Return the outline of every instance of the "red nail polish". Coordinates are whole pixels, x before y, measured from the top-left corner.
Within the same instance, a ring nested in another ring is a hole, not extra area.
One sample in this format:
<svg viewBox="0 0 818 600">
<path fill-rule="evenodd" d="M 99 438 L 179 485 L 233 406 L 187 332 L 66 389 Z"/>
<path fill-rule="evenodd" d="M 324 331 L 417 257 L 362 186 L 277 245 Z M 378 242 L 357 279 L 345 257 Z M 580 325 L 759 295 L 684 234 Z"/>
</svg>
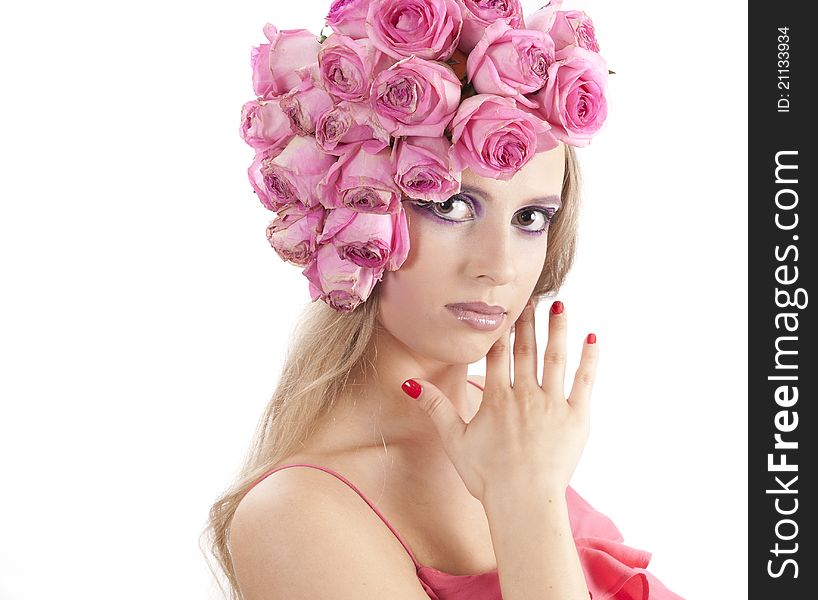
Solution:
<svg viewBox="0 0 818 600">
<path fill-rule="evenodd" d="M 564 309 L 564 304 L 560 301 L 558 300 L 553 302 L 550 311 L 551 313 L 556 315 L 562 313 Z"/>
<path fill-rule="evenodd" d="M 586 339 L 586 343 L 588 344 L 592 344 L 596 343 L 596 335 L 593 333 L 589 333 Z"/>
<path fill-rule="evenodd" d="M 409 380 L 404 381 L 401 387 L 404 392 L 416 400 L 422 392 L 422 387 L 418 383 L 412 379 L 407 379 Z"/>
</svg>

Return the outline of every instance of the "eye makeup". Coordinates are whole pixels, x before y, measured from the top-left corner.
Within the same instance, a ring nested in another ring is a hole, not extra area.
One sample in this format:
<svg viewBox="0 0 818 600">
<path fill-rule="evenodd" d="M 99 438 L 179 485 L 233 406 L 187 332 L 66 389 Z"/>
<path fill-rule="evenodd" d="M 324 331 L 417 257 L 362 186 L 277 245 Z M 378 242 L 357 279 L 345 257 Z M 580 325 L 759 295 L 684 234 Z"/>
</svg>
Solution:
<svg viewBox="0 0 818 600">
<path fill-rule="evenodd" d="M 412 204 L 437 221 L 447 225 L 463 224 L 471 219 L 461 220 L 444 217 L 435 207 L 452 202 L 465 204 L 470 210 L 472 219 L 475 214 L 479 217 L 484 213 L 479 202 L 467 193 L 461 192 L 442 202 L 438 202 L 419 200 L 411 200 Z M 558 209 L 559 206 L 531 205 L 523 207 L 516 212 L 514 217 L 530 212 L 541 214 L 545 224 L 539 229 L 534 230 L 518 227 L 523 233 L 538 236 L 546 231 L 551 220 Z"/>
<path fill-rule="evenodd" d="M 458 202 L 463 204 L 470 209 L 469 217 L 479 216 L 482 214 L 482 210 L 475 206 L 475 202 L 473 198 L 461 192 L 452 196 L 443 202 L 438 202 L 419 200 L 412 201 L 413 204 L 421 209 L 435 219 L 443 222 L 448 225 L 452 225 L 465 222 L 466 221 L 445 217 L 435 207 L 452 202 Z"/>
<path fill-rule="evenodd" d="M 535 235 L 539 235 L 545 232 L 548 228 L 553 217 L 556 212 L 556 208 L 552 207 L 534 206 L 528 206 L 515 213 L 515 218 L 519 215 L 530 211 L 532 212 L 541 214 L 544 219 L 544 225 L 539 229 L 533 230 L 527 229 L 523 229 L 524 233 L 529 233 Z"/>
</svg>

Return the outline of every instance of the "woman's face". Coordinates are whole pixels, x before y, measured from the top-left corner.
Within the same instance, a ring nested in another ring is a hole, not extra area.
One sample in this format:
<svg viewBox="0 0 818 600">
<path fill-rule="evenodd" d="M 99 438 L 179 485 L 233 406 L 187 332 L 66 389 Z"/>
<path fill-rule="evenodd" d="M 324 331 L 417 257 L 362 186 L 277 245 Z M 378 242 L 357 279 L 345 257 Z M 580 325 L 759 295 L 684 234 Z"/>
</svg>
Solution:
<svg viewBox="0 0 818 600">
<path fill-rule="evenodd" d="M 391 335 L 418 354 L 447 363 L 472 363 L 481 359 L 496 340 L 509 331 L 530 297 L 542 271 L 546 250 L 548 220 L 559 207 L 565 164 L 565 150 L 562 143 L 555 149 L 537 154 L 513 178 L 505 181 L 482 177 L 466 169 L 462 178 L 462 191 L 445 202 L 424 206 L 408 199 L 403 203 L 407 216 L 411 250 L 399 270 L 385 272 L 381 283 L 379 321 Z M 479 301 L 501 307 L 504 312 L 495 328 L 491 328 L 498 317 L 480 317 L 446 305 Z"/>
</svg>

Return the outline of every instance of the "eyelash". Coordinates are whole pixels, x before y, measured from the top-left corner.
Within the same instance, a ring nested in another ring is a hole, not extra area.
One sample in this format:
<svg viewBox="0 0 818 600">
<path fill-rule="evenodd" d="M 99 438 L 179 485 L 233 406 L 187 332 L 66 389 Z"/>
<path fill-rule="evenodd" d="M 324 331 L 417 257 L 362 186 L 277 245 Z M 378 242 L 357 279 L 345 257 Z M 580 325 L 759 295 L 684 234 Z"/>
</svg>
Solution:
<svg viewBox="0 0 818 600">
<path fill-rule="evenodd" d="M 464 194 L 456 194 L 442 203 L 430 201 L 418 200 L 414 200 L 413 203 L 424 210 L 428 212 L 436 219 L 443 222 L 448 225 L 453 225 L 464 222 L 442 217 L 433 209 L 435 205 L 444 203 L 454 199 L 457 199 L 467 203 L 474 213 L 474 207 L 473 200 L 468 196 Z M 526 207 L 520 212 L 531 211 L 542 213 L 546 223 L 542 229 L 536 230 L 521 229 L 524 233 L 536 236 L 538 236 L 546 232 L 556 210 L 537 207 Z"/>
</svg>

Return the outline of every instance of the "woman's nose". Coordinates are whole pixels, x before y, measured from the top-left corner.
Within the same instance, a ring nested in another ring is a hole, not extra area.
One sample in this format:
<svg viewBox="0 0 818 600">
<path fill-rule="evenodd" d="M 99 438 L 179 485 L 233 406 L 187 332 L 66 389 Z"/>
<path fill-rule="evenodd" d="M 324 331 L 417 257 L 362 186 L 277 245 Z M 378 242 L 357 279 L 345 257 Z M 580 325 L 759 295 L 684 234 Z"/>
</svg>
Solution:
<svg viewBox="0 0 818 600">
<path fill-rule="evenodd" d="M 502 285 L 511 282 L 517 274 L 516 261 L 524 258 L 515 255 L 510 227 L 506 226 L 501 228 L 486 228 L 474 242 L 470 254 L 470 274 L 474 277 L 490 279 L 496 285 Z"/>
</svg>

